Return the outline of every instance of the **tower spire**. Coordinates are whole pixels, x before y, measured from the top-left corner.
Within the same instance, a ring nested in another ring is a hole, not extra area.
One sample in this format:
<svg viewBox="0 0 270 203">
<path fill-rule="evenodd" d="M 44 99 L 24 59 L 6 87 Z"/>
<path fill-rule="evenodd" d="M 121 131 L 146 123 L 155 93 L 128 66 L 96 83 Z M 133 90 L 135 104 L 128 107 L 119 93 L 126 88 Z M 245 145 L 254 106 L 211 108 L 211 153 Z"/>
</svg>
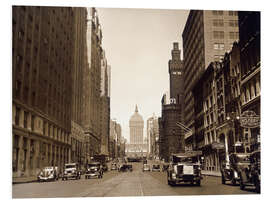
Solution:
<svg viewBox="0 0 270 203">
<path fill-rule="evenodd" d="M 138 108 L 136 103 L 135 112 L 138 113 Z"/>
</svg>

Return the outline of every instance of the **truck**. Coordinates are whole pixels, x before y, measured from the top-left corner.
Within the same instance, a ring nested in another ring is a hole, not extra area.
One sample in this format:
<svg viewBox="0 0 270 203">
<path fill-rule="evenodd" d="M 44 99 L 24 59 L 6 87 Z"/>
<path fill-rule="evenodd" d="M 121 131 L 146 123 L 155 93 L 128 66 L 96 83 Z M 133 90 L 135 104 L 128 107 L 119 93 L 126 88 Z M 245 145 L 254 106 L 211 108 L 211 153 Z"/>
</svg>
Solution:
<svg viewBox="0 0 270 203">
<path fill-rule="evenodd" d="M 200 158 L 202 154 L 202 151 L 189 151 L 187 152 L 179 153 L 171 155 L 170 160 L 169 167 L 167 171 L 167 177 L 168 185 L 173 186 L 182 182 L 186 183 L 188 182 L 192 184 L 196 183 L 197 186 L 200 186 L 202 177 L 201 170 L 201 162 Z"/>
<path fill-rule="evenodd" d="M 107 160 L 107 158 L 108 156 L 104 154 L 100 154 L 98 155 L 94 155 L 93 159 L 95 160 L 93 161 L 100 162 L 101 166 L 102 164 L 102 170 L 105 171 L 103 172 L 108 171 Z"/>
</svg>

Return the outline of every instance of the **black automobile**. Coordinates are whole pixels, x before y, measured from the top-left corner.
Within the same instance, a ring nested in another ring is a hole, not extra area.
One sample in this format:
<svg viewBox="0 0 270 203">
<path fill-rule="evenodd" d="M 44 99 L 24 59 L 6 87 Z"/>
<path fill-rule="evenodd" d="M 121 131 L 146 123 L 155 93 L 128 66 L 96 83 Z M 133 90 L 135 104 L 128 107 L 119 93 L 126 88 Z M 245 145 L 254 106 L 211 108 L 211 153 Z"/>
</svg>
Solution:
<svg viewBox="0 0 270 203">
<path fill-rule="evenodd" d="M 93 177 L 101 178 L 103 177 L 103 173 L 102 164 L 99 162 L 91 162 L 93 163 L 89 163 L 87 166 L 87 168 L 85 174 L 85 179 L 89 179 Z"/>
<path fill-rule="evenodd" d="M 120 165 L 118 171 L 121 172 L 125 172 L 129 171 L 129 172 L 133 171 L 132 164 L 128 164 L 124 163 Z"/>
<path fill-rule="evenodd" d="M 152 169 L 153 172 L 160 172 L 161 170 L 160 165 L 158 164 L 153 164 Z"/>
<path fill-rule="evenodd" d="M 243 160 L 248 159 L 248 155 L 243 153 L 233 153 L 229 155 L 229 162 L 227 162 L 224 160 L 221 165 L 221 178 L 222 184 L 226 184 L 226 181 L 229 181 L 233 184 L 231 185 L 236 185 L 240 180 L 239 172 L 240 168 L 246 165 L 246 161 Z"/>
<path fill-rule="evenodd" d="M 245 161 L 247 162 L 246 167 L 242 167 L 240 171 L 239 170 L 240 178 L 240 189 L 243 190 L 244 190 L 246 186 L 255 186 L 255 191 L 260 194 L 261 184 L 260 162 L 260 151 L 256 151 L 251 153 L 249 159 Z"/>
<path fill-rule="evenodd" d="M 164 163 L 162 166 L 162 170 L 163 172 L 168 170 L 169 166 L 169 164 Z"/>
</svg>

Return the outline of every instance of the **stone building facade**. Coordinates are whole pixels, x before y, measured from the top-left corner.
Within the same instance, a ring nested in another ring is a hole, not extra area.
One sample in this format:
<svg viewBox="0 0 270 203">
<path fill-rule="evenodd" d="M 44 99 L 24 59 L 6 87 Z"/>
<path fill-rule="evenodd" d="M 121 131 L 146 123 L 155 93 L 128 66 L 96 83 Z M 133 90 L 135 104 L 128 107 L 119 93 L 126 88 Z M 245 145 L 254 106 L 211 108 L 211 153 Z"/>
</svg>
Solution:
<svg viewBox="0 0 270 203">
<path fill-rule="evenodd" d="M 13 177 L 31 176 L 35 176 L 42 167 L 50 165 L 61 167 L 70 160 L 71 146 L 71 138 L 72 98 L 71 94 L 72 84 L 72 80 L 71 75 L 74 61 L 74 10 L 71 8 L 29 6 L 13 6 L 12 11 L 12 108 L 12 118 L 13 154 L 12 159 Z"/>
<path fill-rule="evenodd" d="M 186 146 L 196 148 L 195 143 L 192 143 L 193 139 L 192 136 L 197 136 L 193 133 L 195 132 L 194 121 L 194 99 L 192 93 L 192 88 L 194 84 L 203 73 L 204 71 L 212 61 L 218 61 L 223 58 L 225 52 L 231 50 L 234 41 L 239 40 L 238 18 L 237 11 L 220 11 L 214 10 L 210 11 L 204 10 L 191 10 L 188 17 L 184 30 L 182 34 L 183 44 L 184 66 L 184 73 L 185 83 L 184 87 L 185 91 L 185 126 L 192 130 L 192 134 L 186 134 Z"/>
<path fill-rule="evenodd" d="M 260 53 L 260 40 L 261 42 L 260 33 L 260 12 L 248 12 L 240 11 L 239 14 L 239 33 L 240 37 L 239 44 L 240 51 L 241 71 L 241 113 L 248 111 L 253 111 L 256 115 L 260 116 L 261 112 L 261 108 L 260 101 L 261 101 L 260 92 L 261 87 L 260 82 L 261 58 Z M 246 151 L 252 151 L 260 149 L 260 126 L 252 128 L 244 128 L 243 133 L 246 144 Z"/>
<path fill-rule="evenodd" d="M 162 113 L 161 118 L 159 121 L 159 128 L 161 128 L 159 141 L 160 147 L 160 155 L 162 159 L 168 160 L 170 155 L 173 153 L 177 153 L 184 150 L 184 133 L 182 129 L 177 126 L 176 122 L 183 122 L 183 113 L 184 95 L 184 85 L 183 62 L 180 57 L 180 52 L 179 48 L 178 43 L 173 43 L 173 48 L 171 52 L 172 58 L 169 62 L 170 89 L 170 95 L 163 95 L 162 102 Z"/>
</svg>

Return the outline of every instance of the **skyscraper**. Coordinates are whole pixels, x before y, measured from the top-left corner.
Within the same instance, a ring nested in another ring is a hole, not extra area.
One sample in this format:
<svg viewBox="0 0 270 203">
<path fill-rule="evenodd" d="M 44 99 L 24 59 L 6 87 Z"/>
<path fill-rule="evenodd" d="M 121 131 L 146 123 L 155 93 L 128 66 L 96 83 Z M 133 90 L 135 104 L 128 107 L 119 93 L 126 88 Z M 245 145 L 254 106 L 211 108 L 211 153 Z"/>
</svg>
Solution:
<svg viewBox="0 0 270 203">
<path fill-rule="evenodd" d="M 239 40 L 238 25 L 238 16 L 237 11 L 215 11 L 191 10 L 188 17 L 184 30 L 182 34 L 183 42 L 184 68 L 184 74 L 185 82 L 184 80 L 185 98 L 185 125 L 193 131 L 186 139 L 191 137 L 194 135 L 194 99 L 192 95 L 192 87 L 208 66 L 211 61 L 218 61 L 223 58 L 225 52 L 230 51 L 234 41 Z"/>
</svg>

